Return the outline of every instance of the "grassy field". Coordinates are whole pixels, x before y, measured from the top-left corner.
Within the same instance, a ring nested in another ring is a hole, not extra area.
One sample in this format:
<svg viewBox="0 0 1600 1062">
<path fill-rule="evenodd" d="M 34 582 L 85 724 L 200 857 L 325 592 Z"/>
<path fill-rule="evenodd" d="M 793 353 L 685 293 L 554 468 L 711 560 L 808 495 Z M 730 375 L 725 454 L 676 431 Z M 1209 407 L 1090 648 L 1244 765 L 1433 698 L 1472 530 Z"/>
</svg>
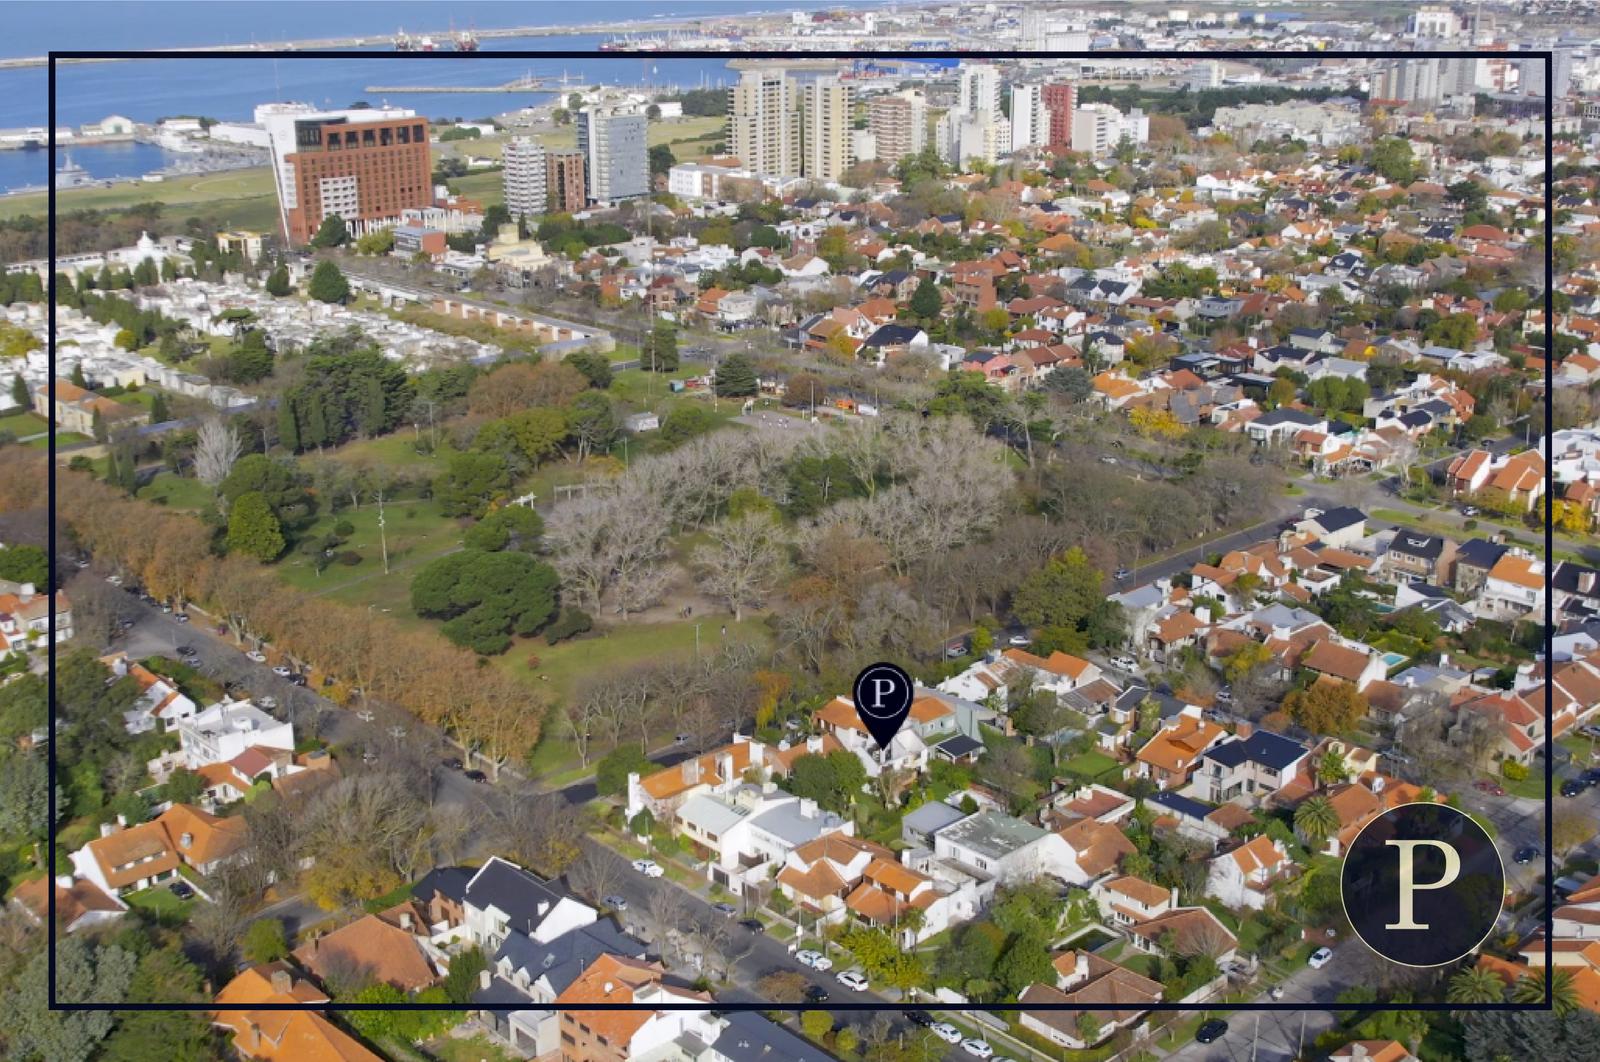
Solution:
<svg viewBox="0 0 1600 1062">
<path fill-rule="evenodd" d="M 138 491 L 138 498 L 177 509 L 197 512 L 204 509 L 211 501 L 211 491 L 197 480 L 168 472 L 159 473 L 148 485 Z"/>
<path fill-rule="evenodd" d="M 156 183 L 135 182 L 108 187 L 58 191 L 57 208 L 62 213 L 85 209 L 112 210 L 153 202 L 172 208 L 172 212 L 193 213 L 220 221 L 230 226 L 270 230 L 277 225 L 277 206 L 270 168 L 259 168 L 176 178 Z M 0 219 L 46 214 L 49 206 L 46 193 L 0 198 Z"/>
<path fill-rule="evenodd" d="M 24 437 L 48 430 L 48 422 L 43 418 L 32 412 L 22 412 L 0 417 L 0 431 L 9 432 L 18 438 Z"/>
</svg>

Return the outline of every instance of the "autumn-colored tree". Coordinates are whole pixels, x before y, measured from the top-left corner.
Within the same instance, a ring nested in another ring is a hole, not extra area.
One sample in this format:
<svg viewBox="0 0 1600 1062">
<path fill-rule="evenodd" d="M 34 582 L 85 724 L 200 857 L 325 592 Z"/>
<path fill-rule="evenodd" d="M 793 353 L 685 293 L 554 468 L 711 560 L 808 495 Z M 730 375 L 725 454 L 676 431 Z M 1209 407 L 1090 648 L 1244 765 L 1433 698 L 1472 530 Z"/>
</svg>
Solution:
<svg viewBox="0 0 1600 1062">
<path fill-rule="evenodd" d="M 1368 709 L 1367 699 L 1351 683 L 1321 678 L 1305 689 L 1292 692 L 1284 699 L 1283 708 L 1297 724 L 1317 734 L 1339 734 L 1353 729 L 1365 715 Z"/>
</svg>

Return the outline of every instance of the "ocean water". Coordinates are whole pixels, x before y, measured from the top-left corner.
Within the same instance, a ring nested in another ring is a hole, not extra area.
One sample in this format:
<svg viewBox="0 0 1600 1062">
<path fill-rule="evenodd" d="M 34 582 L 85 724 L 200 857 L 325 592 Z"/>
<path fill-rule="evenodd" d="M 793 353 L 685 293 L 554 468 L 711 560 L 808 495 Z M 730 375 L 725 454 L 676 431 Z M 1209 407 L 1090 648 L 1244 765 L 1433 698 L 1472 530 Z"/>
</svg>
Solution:
<svg viewBox="0 0 1600 1062">
<path fill-rule="evenodd" d="M 75 164 L 97 178 L 136 177 L 168 166 L 183 157 L 154 145 L 129 141 L 99 144 L 69 149 L 65 152 Z M 0 191 L 41 184 L 47 181 L 47 153 L 43 150 L 0 150 Z"/>
</svg>

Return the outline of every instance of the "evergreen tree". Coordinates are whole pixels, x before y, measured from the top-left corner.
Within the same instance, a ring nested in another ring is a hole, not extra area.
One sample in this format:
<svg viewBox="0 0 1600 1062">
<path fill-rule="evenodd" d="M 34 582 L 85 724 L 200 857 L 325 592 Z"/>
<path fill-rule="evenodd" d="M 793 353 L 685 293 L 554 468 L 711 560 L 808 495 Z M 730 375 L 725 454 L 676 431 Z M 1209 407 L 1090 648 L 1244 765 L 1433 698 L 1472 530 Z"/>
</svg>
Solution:
<svg viewBox="0 0 1600 1062">
<path fill-rule="evenodd" d="M 297 404 L 293 395 L 286 395 L 281 399 L 278 411 L 278 428 L 280 445 L 291 453 L 298 452 L 301 448 L 301 443 L 297 413 Z"/>
<path fill-rule="evenodd" d="M 63 273 L 56 273 L 56 301 L 58 305 L 81 309 L 82 305 L 82 299 L 79 289 L 68 275 Z"/>
<path fill-rule="evenodd" d="M 743 397 L 756 395 L 758 391 L 758 380 L 753 366 L 749 358 L 741 353 L 736 353 L 723 360 L 718 366 L 714 375 L 714 390 L 718 397 Z"/>
<path fill-rule="evenodd" d="M 306 448 L 320 448 L 328 443 L 330 437 L 324 399 L 320 391 L 312 391 L 307 395 L 305 419 L 305 427 L 302 438 L 302 445 Z"/>
<path fill-rule="evenodd" d="M 157 424 L 166 422 L 170 417 L 166 398 L 164 393 L 158 391 L 153 394 L 150 409 L 150 423 Z"/>
<path fill-rule="evenodd" d="M 268 276 L 265 286 L 266 292 L 276 298 L 286 297 L 292 290 L 287 267 L 280 263 Z"/>
<path fill-rule="evenodd" d="M 92 435 L 97 442 L 104 443 L 106 439 L 106 427 L 104 419 L 100 409 L 96 408 L 93 412 L 92 417 Z"/>
<path fill-rule="evenodd" d="M 348 229 L 345 220 L 336 215 L 328 215 L 322 222 L 311 241 L 312 246 L 322 248 L 338 247 L 348 241 Z"/>
<path fill-rule="evenodd" d="M 385 395 L 382 383 L 376 376 L 367 376 L 362 383 L 359 402 L 356 412 L 357 429 L 361 434 L 371 437 L 381 433 L 383 429 L 386 409 Z"/>
<path fill-rule="evenodd" d="M 909 302 L 909 310 L 914 317 L 920 320 L 929 321 L 938 316 L 942 309 L 942 300 L 935 284 L 931 279 L 924 278 L 914 292 Z"/>
<path fill-rule="evenodd" d="M 159 274 L 154 260 L 146 256 L 138 264 L 132 274 L 133 284 L 137 287 L 144 287 L 156 285 L 159 280 Z"/>
<path fill-rule="evenodd" d="M 647 337 L 641 359 L 641 367 L 647 370 L 661 372 L 672 372 L 678 370 L 679 364 L 676 329 L 670 322 L 658 321 L 653 327 L 651 332 Z"/>
<path fill-rule="evenodd" d="M 31 395 L 26 382 L 20 373 L 13 376 L 11 386 L 11 396 L 15 404 L 24 408 L 31 407 Z"/>
<path fill-rule="evenodd" d="M 168 258 L 163 261 L 161 271 L 161 276 L 163 281 L 170 282 L 178 279 L 180 274 L 175 259 Z"/>
<path fill-rule="evenodd" d="M 70 381 L 76 386 L 82 388 L 87 389 L 88 385 L 84 375 L 81 361 L 74 364 L 70 377 Z"/>
<path fill-rule="evenodd" d="M 323 260 L 316 268 L 309 283 L 307 292 L 310 297 L 326 303 L 342 303 L 349 297 L 349 285 L 338 265 L 331 260 Z"/>
<path fill-rule="evenodd" d="M 282 553 L 285 545 L 279 521 L 261 492 L 249 491 L 235 499 L 229 511 L 227 543 L 229 551 L 242 553 L 264 561 L 274 560 Z"/>
</svg>

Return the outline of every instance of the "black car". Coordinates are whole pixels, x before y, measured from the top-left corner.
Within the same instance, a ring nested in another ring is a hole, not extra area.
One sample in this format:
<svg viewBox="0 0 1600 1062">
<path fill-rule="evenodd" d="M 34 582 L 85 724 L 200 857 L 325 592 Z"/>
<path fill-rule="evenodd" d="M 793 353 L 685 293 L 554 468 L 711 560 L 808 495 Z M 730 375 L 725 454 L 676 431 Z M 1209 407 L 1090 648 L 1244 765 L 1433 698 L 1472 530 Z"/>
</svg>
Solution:
<svg viewBox="0 0 1600 1062">
<path fill-rule="evenodd" d="M 907 1016 L 912 1023 L 921 1027 L 927 1027 L 934 1024 L 934 1019 L 927 1012 L 918 1010 L 907 1012 Z"/>
<path fill-rule="evenodd" d="M 1561 785 L 1560 792 L 1563 797 L 1575 797 L 1586 791 L 1589 787 L 1582 779 L 1569 779 Z"/>
<path fill-rule="evenodd" d="M 1590 768 L 1583 772 L 1579 780 L 1588 786 L 1592 786 L 1600 782 L 1600 768 Z"/>
<path fill-rule="evenodd" d="M 1541 855 L 1540 849 L 1534 846 L 1526 846 L 1516 850 L 1513 856 L 1514 863 L 1521 865 L 1525 865 L 1531 863 Z"/>
<path fill-rule="evenodd" d="M 750 931 L 759 933 L 765 931 L 765 926 L 758 919 L 752 918 L 746 918 L 740 920 L 738 924 L 742 927 Z"/>
<path fill-rule="evenodd" d="M 303 675 L 296 674 L 289 677 L 288 681 L 294 685 L 302 688 L 307 686 L 307 678 Z"/>
<path fill-rule="evenodd" d="M 488 779 L 484 772 L 475 769 L 465 771 L 464 776 L 470 780 L 479 783 L 487 783 Z"/>
<path fill-rule="evenodd" d="M 173 895 L 180 899 L 188 899 L 194 897 L 195 891 L 192 886 L 182 881 L 171 883 L 170 890 Z"/>
<path fill-rule="evenodd" d="M 819 985 L 813 984 L 807 987 L 805 994 L 807 1001 L 811 1003 L 819 1003 L 826 1002 L 829 997 L 827 990 Z"/>
<path fill-rule="evenodd" d="M 190 656 L 197 655 L 197 651 L 191 645 L 183 645 L 176 648 L 176 652 L 181 656 Z"/>
<path fill-rule="evenodd" d="M 1229 1028 L 1228 1023 L 1219 1019 L 1213 1019 L 1205 1022 L 1196 1030 L 1195 1041 L 1204 1044 L 1209 1044 L 1225 1036 Z"/>
</svg>

